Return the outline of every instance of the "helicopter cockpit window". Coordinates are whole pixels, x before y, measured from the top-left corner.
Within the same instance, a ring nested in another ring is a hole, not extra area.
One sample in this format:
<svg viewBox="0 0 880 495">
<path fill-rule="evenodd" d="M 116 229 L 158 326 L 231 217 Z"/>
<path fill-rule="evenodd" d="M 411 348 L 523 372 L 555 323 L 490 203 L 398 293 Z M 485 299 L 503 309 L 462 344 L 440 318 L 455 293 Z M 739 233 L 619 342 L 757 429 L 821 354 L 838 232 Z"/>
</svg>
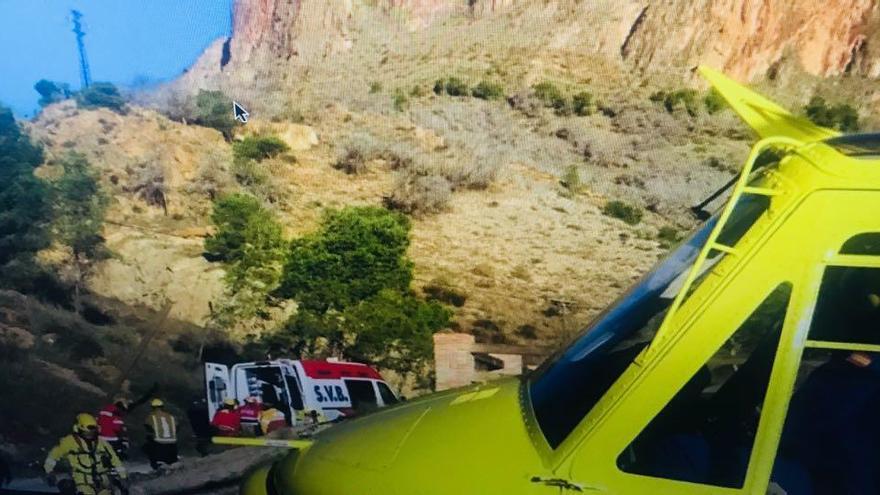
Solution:
<svg viewBox="0 0 880 495">
<path fill-rule="evenodd" d="M 629 365 L 642 349 L 652 342 L 654 335 L 693 262 L 715 224 L 717 217 L 708 221 L 688 240 L 683 243 L 604 313 L 567 348 L 546 361 L 530 378 L 528 389 L 534 414 L 540 428 L 551 448 L 558 447 Z M 719 242 L 733 247 L 769 208 L 770 200 L 767 196 L 745 195 L 738 202 L 719 236 Z M 723 258 L 723 253 L 704 265 L 708 268 L 691 286 L 692 291 L 701 285 L 712 266 Z M 775 165 L 769 164 L 749 183 L 753 185 L 760 184 L 764 173 Z"/>
<path fill-rule="evenodd" d="M 784 283 L 777 287 L 707 362 L 695 374 L 625 450 L 618 457 L 617 464 L 623 472 L 667 479 L 735 488 L 743 485 L 763 403 L 791 292 L 791 283 Z"/>
<path fill-rule="evenodd" d="M 880 233 L 873 232 L 871 233 L 865 233 L 854 236 L 846 241 L 841 248 L 840 254 L 847 255 L 862 255 L 875 256 L 880 255 Z"/>
</svg>

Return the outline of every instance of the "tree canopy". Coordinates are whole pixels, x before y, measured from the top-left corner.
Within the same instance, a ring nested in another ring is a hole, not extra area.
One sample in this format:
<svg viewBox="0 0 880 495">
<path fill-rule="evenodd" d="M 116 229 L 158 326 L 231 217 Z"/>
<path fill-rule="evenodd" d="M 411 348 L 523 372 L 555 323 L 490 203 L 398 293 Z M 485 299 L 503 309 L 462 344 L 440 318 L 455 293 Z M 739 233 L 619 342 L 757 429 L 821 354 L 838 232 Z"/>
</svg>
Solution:
<svg viewBox="0 0 880 495">
<path fill-rule="evenodd" d="M 33 143 L 27 135 L 22 133 L 10 110 L 0 105 L 0 268 L 14 260 L 27 263 L 35 252 L 48 246 L 50 241 L 49 233 L 47 228 L 50 218 L 48 190 L 46 183 L 33 175 L 33 170 L 43 162 L 42 148 Z"/>
<path fill-rule="evenodd" d="M 285 297 L 297 299 L 301 308 L 322 313 L 332 308 L 340 310 L 373 296 L 383 289 L 391 289 L 403 292 L 408 291 L 412 276 L 412 263 L 406 256 L 409 240 L 410 220 L 404 215 L 377 207 L 350 207 L 326 213 L 318 232 L 294 240 L 291 244 L 278 293 Z"/>
</svg>

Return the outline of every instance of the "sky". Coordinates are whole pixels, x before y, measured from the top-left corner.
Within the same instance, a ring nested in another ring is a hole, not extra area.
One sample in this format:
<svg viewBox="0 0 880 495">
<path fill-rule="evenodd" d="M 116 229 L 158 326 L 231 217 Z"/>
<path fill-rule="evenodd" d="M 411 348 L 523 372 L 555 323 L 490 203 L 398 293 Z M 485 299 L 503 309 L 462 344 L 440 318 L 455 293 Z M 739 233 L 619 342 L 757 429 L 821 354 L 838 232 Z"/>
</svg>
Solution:
<svg viewBox="0 0 880 495">
<path fill-rule="evenodd" d="M 8 106 L 20 117 L 31 117 L 38 108 L 37 101 L 39 96 L 32 87 L 38 80 L 43 79 L 69 83 L 73 90 L 80 87 L 79 64 L 70 11 L 77 8 L 83 15 L 84 41 L 93 81 L 108 81 L 121 85 L 131 85 L 139 81 L 155 81 L 172 79 L 195 61 L 203 50 L 214 40 L 228 35 L 231 28 L 231 0 L 0 0 L 0 104 Z"/>
</svg>

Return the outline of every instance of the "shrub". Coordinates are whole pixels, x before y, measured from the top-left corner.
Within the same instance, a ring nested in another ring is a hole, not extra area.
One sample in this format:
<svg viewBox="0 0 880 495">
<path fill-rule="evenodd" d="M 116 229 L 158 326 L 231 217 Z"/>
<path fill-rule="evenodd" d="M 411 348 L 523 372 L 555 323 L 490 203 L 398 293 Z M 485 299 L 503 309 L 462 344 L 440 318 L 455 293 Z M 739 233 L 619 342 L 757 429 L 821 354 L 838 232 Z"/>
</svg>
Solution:
<svg viewBox="0 0 880 495">
<path fill-rule="evenodd" d="M 556 86 L 553 83 L 545 81 L 533 86 L 533 94 L 544 103 L 546 107 L 552 108 L 558 113 L 569 113 L 568 104 L 562 91 Z"/>
<path fill-rule="evenodd" d="M 124 113 L 125 109 L 125 101 L 114 84 L 107 82 L 96 82 L 77 93 L 76 97 L 77 105 L 82 108 L 92 109 L 102 107 L 108 108 L 118 113 Z"/>
<path fill-rule="evenodd" d="M 201 126 L 213 128 L 221 132 L 227 141 L 231 140 L 233 136 L 233 131 L 237 124 L 232 111 L 232 100 L 220 91 L 216 91 L 200 90 L 196 98 L 195 107 L 195 116 L 194 123 Z"/>
<path fill-rule="evenodd" d="M 409 93 L 410 96 L 416 98 L 420 98 L 426 95 L 425 90 L 421 85 L 413 85 Z"/>
<path fill-rule="evenodd" d="M 60 83 L 43 79 L 42 79 L 34 85 L 34 89 L 41 95 L 38 104 L 42 107 L 71 97 L 72 93 L 67 83 Z"/>
<path fill-rule="evenodd" d="M 412 263 L 406 256 L 409 240 L 410 221 L 405 215 L 375 207 L 350 207 L 327 212 L 318 231 L 292 241 L 278 291 L 278 295 L 296 299 L 301 309 L 323 313 L 332 308 L 340 310 L 376 295 L 381 289 L 391 289 L 401 292 L 407 291 L 412 277 Z"/>
<path fill-rule="evenodd" d="M 373 296 L 346 309 L 343 316 L 348 336 L 354 335 L 354 343 L 347 346 L 344 350 L 344 356 L 351 360 L 371 362 L 380 368 L 391 369 L 401 373 L 418 373 L 430 359 L 433 349 L 432 335 L 437 331 L 449 325 L 451 312 L 438 303 L 421 301 L 408 292 L 403 292 L 390 289 L 383 289 Z"/>
<path fill-rule="evenodd" d="M 270 177 L 266 170 L 256 160 L 234 160 L 232 166 L 232 173 L 238 183 L 243 187 L 248 188 L 264 186 L 270 182 Z"/>
<path fill-rule="evenodd" d="M 223 261 L 226 266 L 226 281 L 227 297 L 215 317 L 221 324 L 229 325 L 241 320 L 265 315 L 266 299 L 271 291 L 275 289 L 280 278 L 284 251 L 284 242 L 280 225 L 271 213 L 261 205 L 257 199 L 245 194 L 232 194 L 215 202 L 211 219 L 217 230 L 215 234 L 206 238 L 204 244 L 206 258 Z"/>
<path fill-rule="evenodd" d="M 697 94 L 695 90 L 689 89 L 680 89 L 666 94 L 663 103 L 666 110 L 670 113 L 674 112 L 676 109 L 683 106 L 687 113 L 691 116 L 696 116 L 699 110 L 697 100 Z"/>
<path fill-rule="evenodd" d="M 835 129 L 844 132 L 854 132 L 859 130 L 859 118 L 857 110 L 850 105 L 845 103 L 830 106 L 822 96 L 814 96 L 804 108 L 805 114 L 809 119 L 818 125 Z"/>
<path fill-rule="evenodd" d="M 406 94 L 400 90 L 396 90 L 392 98 L 393 107 L 397 111 L 401 111 L 405 110 L 408 105 L 409 100 Z"/>
<path fill-rule="evenodd" d="M 77 313 L 81 313 L 80 290 L 95 261 L 106 258 L 109 254 L 105 245 L 105 240 L 101 234 L 109 197 L 100 189 L 99 176 L 83 155 L 71 152 L 60 161 L 64 172 L 53 185 L 54 232 L 57 241 L 70 249 L 73 256 L 72 263 L 76 268 L 74 279 L 75 305 Z"/>
<path fill-rule="evenodd" d="M 356 148 L 348 148 L 343 153 L 333 164 L 334 168 L 342 171 L 348 174 L 360 174 L 364 173 L 368 170 L 366 165 L 367 159 L 362 152 L 362 151 Z"/>
<path fill-rule="evenodd" d="M 468 85 L 463 81 L 455 77 L 449 77 L 447 78 L 441 78 L 436 81 L 433 88 L 434 93 L 440 95 L 445 93 L 451 96 L 470 96 L 470 91 Z"/>
<path fill-rule="evenodd" d="M 254 241 L 263 230 L 273 232 L 270 238 L 274 239 L 272 243 L 277 243 L 280 238 L 280 227 L 275 227 L 277 223 L 269 211 L 265 209 L 255 197 L 245 194 L 237 193 L 224 196 L 214 202 L 211 220 L 216 229 L 216 233 L 205 238 L 204 247 L 206 256 L 213 261 L 221 261 L 229 263 L 235 263 L 245 258 Z"/>
<path fill-rule="evenodd" d="M 565 171 L 559 183 L 571 194 L 577 194 L 582 191 L 583 186 L 580 178 L 580 174 L 577 165 L 570 165 Z"/>
<path fill-rule="evenodd" d="M 381 92 L 384 86 L 380 83 L 382 82 L 374 81 L 370 83 L 369 88 L 369 93 L 373 94 Z"/>
<path fill-rule="evenodd" d="M 628 204 L 622 201 L 617 200 L 607 201 L 602 211 L 605 215 L 621 220 L 630 225 L 636 225 L 641 222 L 643 214 L 642 210 L 637 206 Z"/>
<path fill-rule="evenodd" d="M 159 160 L 153 159 L 140 164 L 135 172 L 134 178 L 130 186 L 127 190 L 136 194 L 149 205 L 154 206 L 160 206 L 167 212 L 165 175 L 164 168 Z"/>
<path fill-rule="evenodd" d="M 572 109 L 575 114 L 579 116 L 586 116 L 591 115 L 597 111 L 597 105 L 592 94 L 588 92 L 582 91 L 572 96 Z"/>
<path fill-rule="evenodd" d="M 422 214 L 435 213 L 445 210 L 448 204 L 452 190 L 449 180 L 444 177 L 435 175 L 420 175 L 409 173 L 400 175 L 395 184 L 393 193 L 389 196 L 384 198 L 384 203 L 388 208 L 415 215 Z"/>
<path fill-rule="evenodd" d="M 467 299 L 467 295 L 459 289 L 452 286 L 447 280 L 440 278 L 436 278 L 423 287 L 423 291 L 428 299 L 438 301 L 458 307 L 462 307 L 465 303 Z"/>
<path fill-rule="evenodd" d="M 273 158 L 280 154 L 289 150 L 289 146 L 282 140 L 275 136 L 247 136 L 242 140 L 233 143 L 233 153 L 236 160 L 250 160 L 261 161 L 268 158 Z"/>
<path fill-rule="evenodd" d="M 482 81 L 474 87 L 472 91 L 472 96 L 482 99 L 489 100 L 495 100 L 504 98 L 504 90 L 501 84 L 486 81 Z"/>
<path fill-rule="evenodd" d="M 715 89 L 711 88 L 705 96 L 703 100 L 705 108 L 710 115 L 718 112 L 727 108 L 727 103 L 721 94 Z"/>
<path fill-rule="evenodd" d="M 668 249 L 674 246 L 681 238 L 680 232 L 675 227 L 669 226 L 664 226 L 659 229 L 657 234 L 657 238 L 663 248 Z"/>
<path fill-rule="evenodd" d="M 231 173 L 232 166 L 230 157 L 225 153 L 219 150 L 212 149 L 200 159 L 197 171 L 196 179 L 188 184 L 186 188 L 187 192 L 205 195 L 213 201 L 223 195 L 234 187 L 235 179 Z"/>
</svg>

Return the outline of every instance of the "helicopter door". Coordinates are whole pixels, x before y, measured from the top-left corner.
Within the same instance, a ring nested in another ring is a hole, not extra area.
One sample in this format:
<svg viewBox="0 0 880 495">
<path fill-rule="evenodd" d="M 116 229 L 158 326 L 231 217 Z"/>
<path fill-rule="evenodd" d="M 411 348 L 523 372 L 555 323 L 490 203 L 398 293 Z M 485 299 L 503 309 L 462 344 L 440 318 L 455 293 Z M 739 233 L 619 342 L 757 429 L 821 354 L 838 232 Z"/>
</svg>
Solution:
<svg viewBox="0 0 880 495">
<path fill-rule="evenodd" d="M 227 366 L 215 363 L 205 363 L 205 376 L 207 405 L 209 414 L 209 418 L 213 418 L 215 413 L 221 406 L 224 400 L 230 396 L 229 386 L 230 382 L 229 370 Z"/>
<path fill-rule="evenodd" d="M 876 447 L 880 437 L 880 426 L 876 418 L 880 402 L 880 258 L 863 256 L 867 254 L 880 254 L 880 235 L 874 234 L 870 244 L 854 249 L 853 242 L 845 243 L 840 253 L 849 258 L 844 265 L 826 267 L 823 273 L 803 352 L 794 380 L 794 392 L 789 403 L 773 470 L 772 483 L 788 494 L 878 493 L 880 489 L 880 454 Z M 849 266 L 860 262 L 870 266 Z"/>
</svg>

